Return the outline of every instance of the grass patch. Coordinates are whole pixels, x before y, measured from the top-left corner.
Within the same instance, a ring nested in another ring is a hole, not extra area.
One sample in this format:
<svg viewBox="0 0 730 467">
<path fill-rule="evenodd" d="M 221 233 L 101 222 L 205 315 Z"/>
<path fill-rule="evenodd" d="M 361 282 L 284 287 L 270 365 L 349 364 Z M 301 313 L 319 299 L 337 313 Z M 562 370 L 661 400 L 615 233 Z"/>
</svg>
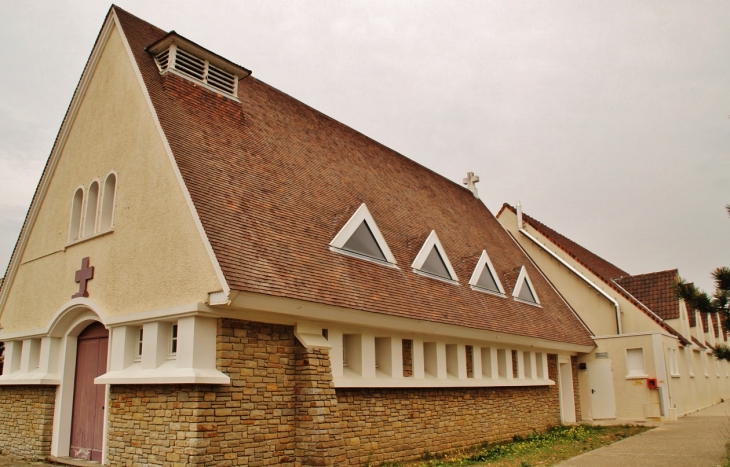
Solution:
<svg viewBox="0 0 730 467">
<path fill-rule="evenodd" d="M 580 454 L 646 431 L 651 428 L 642 426 L 600 426 L 574 425 L 554 427 L 543 433 L 536 432 L 525 438 L 516 437 L 512 442 L 486 444 L 470 451 L 458 451 L 442 456 L 436 456 L 426 453 L 421 461 L 406 464 L 392 463 L 382 464 L 383 466 L 440 467 L 473 466 L 512 467 L 527 467 L 550 466 Z"/>
</svg>

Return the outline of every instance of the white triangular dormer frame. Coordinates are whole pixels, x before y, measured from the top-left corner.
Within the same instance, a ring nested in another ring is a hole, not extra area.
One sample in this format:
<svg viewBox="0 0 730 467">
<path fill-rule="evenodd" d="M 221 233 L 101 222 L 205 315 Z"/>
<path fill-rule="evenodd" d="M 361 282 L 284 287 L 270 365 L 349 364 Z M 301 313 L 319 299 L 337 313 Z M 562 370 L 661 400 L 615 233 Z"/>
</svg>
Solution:
<svg viewBox="0 0 730 467">
<path fill-rule="evenodd" d="M 363 203 L 332 240 L 329 245 L 334 248 L 339 252 L 365 259 L 376 261 L 382 263 L 379 259 L 344 250 L 344 246 L 363 221 L 366 222 L 375 240 L 389 264 L 396 265 L 396 260 L 389 247 L 367 207 L 365 203 Z"/>
<path fill-rule="evenodd" d="M 505 291 L 490 259 L 485 249 L 483 251 L 476 265 L 473 273 L 469 281 L 472 288 L 479 291 L 483 291 L 488 293 L 497 294 L 497 291 L 489 290 L 478 286 L 477 284 L 485 266 L 489 270 L 498 288 L 500 294 L 505 295 Z"/>
<path fill-rule="evenodd" d="M 525 303 L 533 305 L 540 305 L 540 301 L 538 295 L 534 286 L 528 274 L 524 265 L 522 266 L 513 290 L 512 295 L 514 299 L 522 303 Z M 524 282 L 528 282 L 527 283 L 535 299 L 535 303 L 524 300 L 519 297 L 519 293 L 521 289 Z"/>
<path fill-rule="evenodd" d="M 458 278 L 434 229 L 432 230 L 413 262 L 411 266 L 414 272 L 441 280 L 449 281 L 458 283 Z M 421 268 L 425 262 L 433 247 L 436 247 L 439 254 L 451 277 L 451 279 L 441 277 L 421 270 Z"/>
</svg>

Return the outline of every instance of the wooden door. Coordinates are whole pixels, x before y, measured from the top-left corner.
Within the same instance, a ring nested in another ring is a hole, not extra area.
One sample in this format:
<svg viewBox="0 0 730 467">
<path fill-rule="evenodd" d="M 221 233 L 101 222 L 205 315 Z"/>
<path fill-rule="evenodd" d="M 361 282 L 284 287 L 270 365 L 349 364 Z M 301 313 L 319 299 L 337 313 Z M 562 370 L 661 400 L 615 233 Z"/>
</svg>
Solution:
<svg viewBox="0 0 730 467">
<path fill-rule="evenodd" d="M 106 372 L 108 345 L 108 330 L 100 323 L 94 323 L 86 328 L 78 337 L 74 394 L 70 448 L 70 456 L 87 460 L 101 461 L 103 444 L 104 412 L 106 397 L 105 385 L 94 385 L 94 379 Z"/>
</svg>

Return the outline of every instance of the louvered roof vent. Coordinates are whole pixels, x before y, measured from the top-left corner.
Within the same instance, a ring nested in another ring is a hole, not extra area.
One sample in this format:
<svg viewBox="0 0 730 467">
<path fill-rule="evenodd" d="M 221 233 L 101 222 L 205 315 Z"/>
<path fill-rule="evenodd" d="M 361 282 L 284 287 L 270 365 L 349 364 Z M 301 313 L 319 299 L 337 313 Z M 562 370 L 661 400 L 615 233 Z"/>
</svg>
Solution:
<svg viewBox="0 0 730 467">
<path fill-rule="evenodd" d="M 172 31 L 166 37 L 146 49 L 153 54 L 161 74 L 172 72 L 200 83 L 212 90 L 234 98 L 237 98 L 238 80 L 252 74 L 249 70 L 234 64 L 186 39 Z"/>
</svg>

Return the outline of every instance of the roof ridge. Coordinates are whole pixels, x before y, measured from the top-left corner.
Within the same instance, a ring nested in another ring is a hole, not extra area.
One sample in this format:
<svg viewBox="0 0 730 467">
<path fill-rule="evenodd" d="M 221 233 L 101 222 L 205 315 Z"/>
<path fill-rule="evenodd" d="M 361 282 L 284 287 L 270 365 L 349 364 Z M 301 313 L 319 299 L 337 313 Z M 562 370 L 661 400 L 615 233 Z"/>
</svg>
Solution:
<svg viewBox="0 0 730 467">
<path fill-rule="evenodd" d="M 580 258 L 577 253 L 572 251 L 566 246 L 561 244 L 560 241 L 562 239 L 576 246 L 606 265 L 612 268 L 626 276 L 630 276 L 630 274 L 618 267 L 574 241 L 558 232 L 535 218 L 527 214 L 523 211 L 522 213 L 523 219 L 528 221 L 533 227 L 546 237 L 551 240 L 560 248 L 586 268 L 599 277 L 605 280 L 612 280 L 614 277 L 608 277 L 604 274 L 600 273 L 596 268 L 589 265 L 585 258 Z M 500 214 L 505 208 L 509 209 L 516 214 L 516 208 L 505 202 L 500 210 Z M 561 238 L 555 238 L 556 236 Z"/>
<path fill-rule="evenodd" d="M 670 269 L 645 273 L 635 274 L 626 276 L 622 276 L 618 278 L 614 278 L 614 280 L 617 279 L 638 278 L 638 277 L 656 275 L 668 273 L 677 273 L 678 275 L 678 268 L 673 268 L 675 269 Z"/>
<path fill-rule="evenodd" d="M 564 239 L 581 248 L 599 260 L 617 269 L 618 271 L 625 272 L 602 258 L 544 224 L 523 212 L 523 219 L 528 221 L 531 225 L 554 244 L 595 275 L 611 288 L 626 298 L 666 330 L 677 337 L 683 343 L 688 343 L 689 341 L 646 305 L 631 294 L 612 278 L 606 278 L 605 275 L 601 274 L 563 245 L 554 236 L 549 235 L 552 233 Z M 500 210 L 500 214 L 504 209 L 508 209 L 516 214 L 516 208 L 505 202 Z M 629 275 L 622 277 L 632 277 Z M 545 232 L 546 228 L 549 232 Z"/>
</svg>

